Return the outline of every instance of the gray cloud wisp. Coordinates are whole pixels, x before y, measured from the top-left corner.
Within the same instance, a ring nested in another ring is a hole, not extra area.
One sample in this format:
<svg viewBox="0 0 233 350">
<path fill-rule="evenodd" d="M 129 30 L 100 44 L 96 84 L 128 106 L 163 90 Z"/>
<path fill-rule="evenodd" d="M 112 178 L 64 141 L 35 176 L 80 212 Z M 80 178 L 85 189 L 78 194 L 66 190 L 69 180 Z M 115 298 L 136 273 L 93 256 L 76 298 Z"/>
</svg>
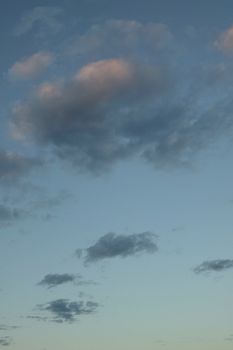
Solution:
<svg viewBox="0 0 233 350">
<path fill-rule="evenodd" d="M 114 233 L 108 233 L 101 237 L 99 239 L 96 243 L 86 249 L 82 251 L 77 250 L 78 257 L 83 251 L 85 256 L 84 258 L 86 263 L 92 263 L 101 260 L 109 258 L 119 257 L 124 258 L 130 256 L 136 255 L 140 253 L 155 253 L 158 249 L 157 245 L 155 242 L 156 235 L 150 232 L 145 232 L 143 233 L 127 235 L 118 235 Z"/>
<path fill-rule="evenodd" d="M 37 284 L 48 288 L 52 288 L 69 283 L 73 283 L 73 284 L 78 286 L 93 285 L 95 284 L 95 282 L 87 280 L 84 279 L 80 274 L 76 275 L 66 273 L 62 274 L 49 274 L 45 275 L 43 279 Z"/>
<path fill-rule="evenodd" d="M 193 269 L 195 273 L 200 274 L 198 273 L 213 272 L 221 272 L 228 269 L 233 268 L 233 260 L 229 259 L 216 259 L 218 260 L 214 260 L 204 261 L 204 262 Z"/>
</svg>

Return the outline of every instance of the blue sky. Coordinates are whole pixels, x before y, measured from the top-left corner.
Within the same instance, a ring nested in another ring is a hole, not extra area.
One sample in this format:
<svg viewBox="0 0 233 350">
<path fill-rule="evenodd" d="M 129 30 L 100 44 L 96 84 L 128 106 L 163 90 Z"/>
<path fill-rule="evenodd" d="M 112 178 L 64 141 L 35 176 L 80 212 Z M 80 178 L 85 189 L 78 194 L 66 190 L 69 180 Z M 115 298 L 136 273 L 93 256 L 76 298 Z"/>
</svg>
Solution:
<svg viewBox="0 0 233 350">
<path fill-rule="evenodd" d="M 233 342 L 232 274 L 233 270 L 233 232 L 232 228 L 233 196 L 232 184 L 233 86 L 233 26 L 231 1 L 130 1 L 72 1 L 36 1 L 23 0 L 19 2 L 9 1 L 1 5 L 0 114 L 1 118 L 0 145 L 0 242 L 1 300 L 0 347 L 12 350 L 61 350 L 65 349 L 99 350 L 155 350 L 231 350 Z"/>
</svg>

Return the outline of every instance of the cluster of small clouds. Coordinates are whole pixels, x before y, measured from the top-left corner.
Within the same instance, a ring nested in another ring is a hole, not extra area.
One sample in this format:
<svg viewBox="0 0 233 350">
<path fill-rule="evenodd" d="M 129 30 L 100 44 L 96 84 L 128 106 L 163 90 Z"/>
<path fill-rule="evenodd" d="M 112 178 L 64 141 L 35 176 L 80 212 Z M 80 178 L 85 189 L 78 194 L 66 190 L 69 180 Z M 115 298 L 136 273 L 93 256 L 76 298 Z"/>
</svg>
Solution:
<svg viewBox="0 0 233 350">
<path fill-rule="evenodd" d="M 109 233 L 100 237 L 96 243 L 86 249 L 76 251 L 77 256 L 81 256 L 84 252 L 84 263 L 92 263 L 106 259 L 118 257 L 125 258 L 131 256 L 136 256 L 143 253 L 151 254 L 156 252 L 158 248 L 155 240 L 157 236 L 150 232 L 145 232 L 141 233 L 128 235 L 118 235 L 113 233 Z M 79 301 L 71 301 L 67 299 L 58 299 L 42 305 L 37 306 L 38 311 L 43 312 L 48 312 L 52 314 L 52 318 L 46 316 L 36 315 L 31 315 L 27 317 L 40 321 L 67 322 L 74 322 L 79 316 L 91 314 L 95 313 L 100 304 L 89 300 L 86 301 L 82 299 L 83 295 L 81 295 Z M 57 287 L 69 283 L 80 286 L 97 284 L 94 282 L 89 280 L 85 280 L 80 274 L 76 275 L 67 273 L 60 274 L 54 273 L 45 275 L 43 279 L 37 285 L 49 288 Z"/>
</svg>

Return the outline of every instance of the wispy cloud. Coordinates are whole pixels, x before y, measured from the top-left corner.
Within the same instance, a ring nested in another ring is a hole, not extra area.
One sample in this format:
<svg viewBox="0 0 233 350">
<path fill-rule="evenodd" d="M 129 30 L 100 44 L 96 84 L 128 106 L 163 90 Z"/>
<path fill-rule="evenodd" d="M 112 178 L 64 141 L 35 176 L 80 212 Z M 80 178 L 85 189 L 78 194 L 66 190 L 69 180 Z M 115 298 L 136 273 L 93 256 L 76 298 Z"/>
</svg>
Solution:
<svg viewBox="0 0 233 350">
<path fill-rule="evenodd" d="M 42 73 L 51 65 L 54 60 L 54 56 L 51 53 L 47 52 L 38 52 L 28 57 L 27 57 L 13 64 L 13 65 L 9 70 L 8 72 L 10 79 L 15 80 L 25 80 L 34 78 L 38 76 Z"/>
<path fill-rule="evenodd" d="M 219 36 L 214 43 L 214 46 L 219 50 L 225 53 L 233 53 L 233 26 L 231 26 L 225 31 L 219 35 Z"/>
<path fill-rule="evenodd" d="M 212 272 L 210 271 L 217 272 L 221 272 L 228 269 L 233 268 L 233 260 L 227 259 L 216 259 L 218 260 L 214 260 L 204 261 L 204 262 L 193 269 L 195 273 L 200 274 L 198 273 Z"/>
<path fill-rule="evenodd" d="M 47 274 L 38 284 L 38 285 L 45 286 L 49 288 L 52 288 L 58 286 L 62 284 L 71 283 L 69 282 L 74 282 L 76 278 L 75 275 L 67 274 L 67 273 L 65 274 Z"/>
<path fill-rule="evenodd" d="M 0 204 L 0 227 L 3 225 L 7 225 L 7 226 L 25 217 L 26 212 L 23 209 L 14 207 L 9 207 L 3 204 Z"/>
<path fill-rule="evenodd" d="M 123 258 L 136 255 L 140 253 L 155 253 L 158 249 L 157 245 L 155 242 L 156 235 L 150 232 L 145 232 L 143 233 L 127 235 L 118 235 L 114 233 L 108 233 L 101 237 L 99 239 L 96 243 L 89 247 L 81 251 L 77 249 L 77 256 L 80 256 L 80 253 L 84 252 L 85 256 L 84 258 L 86 263 L 92 263 L 101 260 L 109 258 L 119 257 Z"/>
<path fill-rule="evenodd" d="M 80 274 L 76 275 L 66 273 L 64 274 L 48 274 L 44 276 L 44 278 L 37 284 L 48 288 L 58 287 L 56 286 L 62 285 L 68 283 L 72 283 L 78 286 L 92 285 L 97 284 L 93 281 L 87 280 L 85 280 Z"/>
<path fill-rule="evenodd" d="M 31 158 L 18 154 L 12 152 L 8 152 L 4 150 L 0 150 L 0 181 L 9 180 L 9 181 L 14 179 L 14 180 L 27 173 L 34 168 L 42 165 L 42 161 L 36 158 Z"/>
<path fill-rule="evenodd" d="M 66 322 L 71 323 L 77 320 L 78 317 L 84 315 L 89 315 L 95 313 L 99 305 L 98 303 L 90 301 L 85 302 L 83 301 L 75 302 L 77 301 L 71 301 L 67 299 L 57 299 L 46 304 L 38 306 L 39 310 L 44 311 L 46 311 L 52 314 L 52 318 L 51 321 L 60 323 L 61 322 Z"/>
<path fill-rule="evenodd" d="M 0 324 L 0 331 L 7 331 L 17 329 L 20 327 L 18 326 L 13 326 L 4 324 Z"/>
<path fill-rule="evenodd" d="M 5 337 L 0 337 L 0 346 L 10 346 L 10 345 L 12 341 L 12 339 L 8 336 L 3 336 Z"/>
<path fill-rule="evenodd" d="M 63 26 L 60 20 L 60 16 L 62 15 L 63 11 L 62 9 L 58 7 L 42 6 L 38 6 L 24 13 L 20 20 L 19 24 L 16 27 L 12 33 L 16 36 L 20 36 L 34 30 L 36 35 L 41 37 L 45 37 L 47 33 L 54 34 L 59 33 Z"/>
</svg>

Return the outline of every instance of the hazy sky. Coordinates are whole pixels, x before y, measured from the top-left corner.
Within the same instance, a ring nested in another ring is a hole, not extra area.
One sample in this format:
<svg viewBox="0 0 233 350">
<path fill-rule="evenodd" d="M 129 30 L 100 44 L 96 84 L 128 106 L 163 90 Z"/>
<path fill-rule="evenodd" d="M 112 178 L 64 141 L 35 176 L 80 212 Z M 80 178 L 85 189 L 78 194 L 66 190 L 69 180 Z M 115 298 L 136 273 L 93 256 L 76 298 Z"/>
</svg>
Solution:
<svg viewBox="0 0 233 350">
<path fill-rule="evenodd" d="M 0 90 L 1 109 L 0 154 L 0 294 L 1 300 L 0 347 L 12 350 L 120 350 L 231 350 L 233 342 L 233 218 L 233 146 L 233 32 L 233 1 L 145 0 L 98 0 L 40 0 L 2 1 L 0 12 L 1 31 Z"/>
</svg>

